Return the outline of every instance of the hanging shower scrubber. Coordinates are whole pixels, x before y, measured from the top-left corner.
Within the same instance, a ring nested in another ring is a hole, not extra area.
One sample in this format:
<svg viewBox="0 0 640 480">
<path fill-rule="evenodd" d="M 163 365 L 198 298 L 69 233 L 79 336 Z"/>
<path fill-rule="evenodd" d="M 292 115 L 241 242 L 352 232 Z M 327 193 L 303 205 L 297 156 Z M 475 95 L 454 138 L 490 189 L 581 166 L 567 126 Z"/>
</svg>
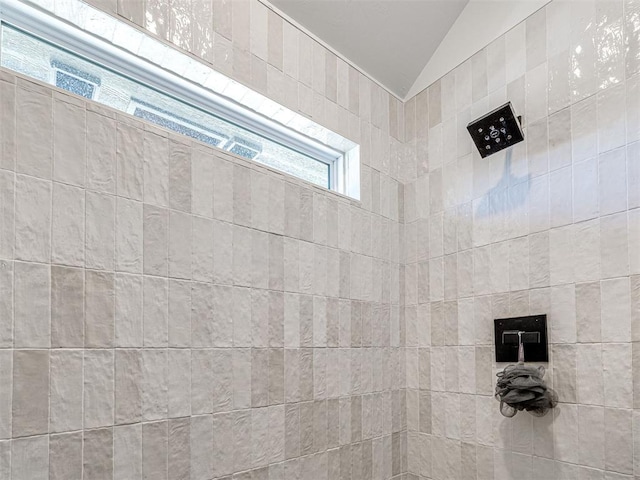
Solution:
<svg viewBox="0 0 640 480">
<path fill-rule="evenodd" d="M 518 364 L 506 366 L 502 372 L 497 373 L 497 380 L 495 398 L 500 401 L 500 413 L 507 417 L 513 417 L 520 411 L 525 410 L 535 416 L 545 416 L 549 410 L 557 405 L 558 399 L 556 392 L 547 387 L 543 379 L 546 369 L 542 366 L 535 367 L 524 365 L 524 349 L 521 337 L 522 332 L 518 332 L 519 340 Z"/>
<path fill-rule="evenodd" d="M 516 365 L 510 365 L 497 374 L 496 397 L 500 402 L 500 412 L 507 417 L 514 417 L 518 411 L 525 410 L 535 416 L 545 416 L 548 410 L 557 406 L 558 400 L 557 394 L 551 389 L 547 387 L 543 379 L 546 369 L 542 366 L 536 367 L 526 366 L 520 363 Z"/>
</svg>

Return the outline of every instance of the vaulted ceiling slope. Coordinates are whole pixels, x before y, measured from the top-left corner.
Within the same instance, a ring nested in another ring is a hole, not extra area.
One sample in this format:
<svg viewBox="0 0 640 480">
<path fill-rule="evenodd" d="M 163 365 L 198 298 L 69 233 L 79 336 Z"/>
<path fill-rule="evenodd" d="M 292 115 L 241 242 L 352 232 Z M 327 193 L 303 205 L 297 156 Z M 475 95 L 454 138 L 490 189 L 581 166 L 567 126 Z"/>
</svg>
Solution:
<svg viewBox="0 0 640 480">
<path fill-rule="evenodd" d="M 400 98 L 404 98 L 469 0 L 269 0 L 273 5 L 375 79 Z"/>
</svg>

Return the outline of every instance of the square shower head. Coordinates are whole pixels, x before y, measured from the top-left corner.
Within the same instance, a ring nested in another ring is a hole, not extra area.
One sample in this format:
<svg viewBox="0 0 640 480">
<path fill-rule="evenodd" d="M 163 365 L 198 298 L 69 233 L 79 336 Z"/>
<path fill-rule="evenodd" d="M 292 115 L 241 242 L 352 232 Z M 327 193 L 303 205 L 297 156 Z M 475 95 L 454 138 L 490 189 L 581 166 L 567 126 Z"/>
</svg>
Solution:
<svg viewBox="0 0 640 480">
<path fill-rule="evenodd" d="M 519 119 L 515 114 L 510 101 L 504 105 L 498 108 L 478 119 L 470 123 L 467 128 L 482 158 L 486 157 L 522 141 L 524 138 Z"/>
</svg>

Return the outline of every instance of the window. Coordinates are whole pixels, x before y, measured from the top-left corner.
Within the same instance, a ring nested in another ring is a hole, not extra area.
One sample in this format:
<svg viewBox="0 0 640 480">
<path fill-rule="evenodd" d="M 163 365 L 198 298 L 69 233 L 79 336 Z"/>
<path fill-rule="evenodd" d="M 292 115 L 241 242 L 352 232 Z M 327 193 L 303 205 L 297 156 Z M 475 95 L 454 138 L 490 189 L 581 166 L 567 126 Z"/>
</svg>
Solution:
<svg viewBox="0 0 640 480">
<path fill-rule="evenodd" d="M 51 69 L 52 77 L 51 82 L 58 87 L 89 99 L 93 99 L 100 85 L 100 78 L 86 73 L 71 66 L 54 59 L 51 62 Z"/>
<path fill-rule="evenodd" d="M 114 108 L 199 141 L 290 174 L 315 184 L 357 198 L 359 194 L 359 147 L 352 142 L 226 77 L 190 57 L 119 21 L 77 0 L 66 0 L 55 13 L 75 26 L 16 0 L 5 0 L 1 5 L 0 65 L 20 73 Z"/>
<path fill-rule="evenodd" d="M 128 110 L 128 112 L 138 117 L 180 133 L 213 146 L 220 147 L 224 146 L 228 138 L 226 135 L 195 123 L 187 119 L 181 117 L 173 112 L 163 109 L 138 99 L 132 98 Z"/>
</svg>

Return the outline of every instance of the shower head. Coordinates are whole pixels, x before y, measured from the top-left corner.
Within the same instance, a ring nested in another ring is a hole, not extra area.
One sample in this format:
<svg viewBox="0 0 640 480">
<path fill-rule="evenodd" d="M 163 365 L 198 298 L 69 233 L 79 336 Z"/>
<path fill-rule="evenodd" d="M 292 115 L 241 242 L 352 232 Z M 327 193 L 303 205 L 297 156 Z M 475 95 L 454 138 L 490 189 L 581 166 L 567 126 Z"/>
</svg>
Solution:
<svg viewBox="0 0 640 480">
<path fill-rule="evenodd" d="M 520 123 L 521 117 L 516 117 L 511 103 L 507 102 L 506 104 L 492 111 L 480 118 L 470 123 L 467 128 L 482 158 L 486 157 L 492 154 L 509 147 L 524 140 L 523 134 Z"/>
</svg>

